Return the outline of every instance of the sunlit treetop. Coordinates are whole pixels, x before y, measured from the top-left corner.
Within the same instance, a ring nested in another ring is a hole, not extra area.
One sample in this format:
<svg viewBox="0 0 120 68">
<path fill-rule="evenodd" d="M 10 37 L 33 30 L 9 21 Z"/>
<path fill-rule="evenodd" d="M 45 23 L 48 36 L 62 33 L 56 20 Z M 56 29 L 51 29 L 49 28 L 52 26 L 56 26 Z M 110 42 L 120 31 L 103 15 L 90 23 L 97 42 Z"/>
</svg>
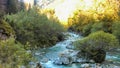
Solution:
<svg viewBox="0 0 120 68">
<path fill-rule="evenodd" d="M 118 0 L 56 0 L 56 1 L 45 8 L 50 9 L 55 9 L 55 14 L 61 22 L 65 22 L 64 23 L 68 21 L 68 18 L 73 16 L 73 13 L 77 10 L 81 10 L 82 11 L 95 13 L 102 14 L 112 14 L 110 15 L 115 14 L 119 11 L 118 8 L 119 10 L 120 1 Z"/>
</svg>

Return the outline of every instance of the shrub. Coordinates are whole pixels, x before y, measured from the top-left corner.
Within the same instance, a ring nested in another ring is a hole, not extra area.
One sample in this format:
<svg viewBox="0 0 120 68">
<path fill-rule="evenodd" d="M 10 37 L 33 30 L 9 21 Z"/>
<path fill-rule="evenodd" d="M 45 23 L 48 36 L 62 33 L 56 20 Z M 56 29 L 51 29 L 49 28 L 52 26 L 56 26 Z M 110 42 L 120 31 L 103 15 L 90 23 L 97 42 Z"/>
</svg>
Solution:
<svg viewBox="0 0 120 68">
<path fill-rule="evenodd" d="M 9 68 L 19 68 L 16 66 L 22 65 L 26 65 L 24 66 L 28 65 L 28 63 L 33 59 L 31 57 L 33 56 L 31 54 L 26 52 L 26 50 L 22 47 L 24 46 L 19 43 L 15 43 L 15 39 L 11 38 L 10 38 L 6 40 L 0 40 L 0 64 L 2 64 L 2 67 Z M 5 67 L 8 66 L 10 67 Z"/>
<path fill-rule="evenodd" d="M 72 26 L 72 29 L 78 32 L 81 31 L 83 31 L 84 27 L 87 25 L 95 22 L 94 18 L 91 17 L 92 13 L 82 11 L 78 11 L 74 14 L 73 18 L 69 19 L 68 24 L 71 29 Z M 86 13 L 86 14 L 85 15 L 85 13 Z M 89 15 L 86 15 L 87 14 Z"/>
<path fill-rule="evenodd" d="M 92 34 L 92 32 L 101 31 L 102 29 L 102 31 L 110 33 L 112 32 L 112 28 L 113 22 L 104 22 L 100 21 L 98 22 L 93 24 L 91 31 Z"/>
<path fill-rule="evenodd" d="M 104 31 L 103 23 L 99 22 L 100 23 L 94 23 L 92 26 L 91 33 L 103 30 Z"/>
<path fill-rule="evenodd" d="M 5 19 L 7 19 L 15 31 L 17 36 L 17 40 L 21 42 L 22 44 L 26 44 L 27 42 L 31 44 L 29 45 L 32 45 L 32 47 L 44 47 L 52 45 L 59 41 L 61 41 L 63 38 L 63 34 L 61 33 L 65 31 L 64 30 L 63 26 L 59 23 L 57 19 L 49 18 L 48 20 L 47 16 L 37 9 L 33 8 L 35 9 L 32 9 L 28 11 L 22 11 L 16 14 L 12 15 L 7 15 Z"/>
<path fill-rule="evenodd" d="M 91 29 L 93 24 L 91 23 L 88 24 L 83 27 L 83 28 L 82 32 L 83 36 L 87 36 L 91 33 Z"/>
<path fill-rule="evenodd" d="M 116 36 L 119 40 L 120 43 L 120 22 L 117 22 L 113 24 L 112 30 L 112 34 Z"/>
<path fill-rule="evenodd" d="M 0 10 L 0 19 L 4 16 L 5 12 L 4 10 Z"/>
<path fill-rule="evenodd" d="M 7 37 L 7 38 L 11 36 L 15 36 L 15 33 L 13 29 L 8 23 L 3 20 L 0 20 L 0 39 L 2 39 L 3 35 Z"/>
<path fill-rule="evenodd" d="M 104 2 L 98 1 L 92 1 L 96 3 L 93 7 L 92 5 L 92 8 L 87 10 L 83 10 L 83 8 L 78 8 L 77 12 L 76 10 L 72 18 L 69 18 L 68 23 L 68 25 L 71 27 L 69 28 L 75 31 L 80 31 L 84 33 L 84 28 L 86 31 L 86 26 L 89 27 L 89 26 L 87 26 L 90 22 L 91 23 L 96 23 L 95 25 L 94 25 L 92 30 L 93 32 L 102 28 L 102 30 L 106 32 L 110 32 L 111 34 L 111 31 L 112 23 L 118 20 L 119 20 L 120 17 L 119 12 L 119 8 L 118 6 L 120 5 L 116 4 L 120 1 L 107 1 L 105 0 Z M 98 27 L 97 28 L 97 24 L 100 26 Z M 91 9 L 94 7 L 96 9 Z M 100 6 L 100 5 L 104 5 L 105 6 Z M 86 34 L 85 32 L 86 35 L 90 33 L 88 33 Z M 95 22 L 100 22 L 98 23 Z M 98 29 L 95 29 L 96 28 Z"/>
<path fill-rule="evenodd" d="M 88 58 L 95 60 L 95 62 L 96 62 L 100 63 L 104 61 L 106 53 L 106 51 L 116 47 L 118 47 L 119 43 L 115 36 L 111 34 L 103 32 L 104 31 L 100 31 L 93 33 L 89 35 L 89 36 L 84 38 L 84 39 L 76 41 L 77 42 L 74 42 L 75 47 L 76 45 L 76 49 L 81 50 L 83 52 L 88 54 Z"/>
</svg>

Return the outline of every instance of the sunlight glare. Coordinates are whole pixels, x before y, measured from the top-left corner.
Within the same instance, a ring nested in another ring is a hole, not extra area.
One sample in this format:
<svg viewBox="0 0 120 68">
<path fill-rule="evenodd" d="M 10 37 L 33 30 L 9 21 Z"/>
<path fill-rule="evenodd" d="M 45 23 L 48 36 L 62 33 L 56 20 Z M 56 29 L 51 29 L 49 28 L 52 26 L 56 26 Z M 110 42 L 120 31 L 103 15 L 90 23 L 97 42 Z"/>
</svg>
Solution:
<svg viewBox="0 0 120 68">
<path fill-rule="evenodd" d="M 73 13 L 77 11 L 75 10 L 79 10 L 87 12 L 92 12 L 92 13 L 96 12 L 100 14 L 103 13 L 103 14 L 107 12 L 106 11 L 110 14 L 109 12 L 114 13 L 114 8 L 112 8 L 114 5 L 113 6 L 107 2 L 109 0 L 57 0 L 46 8 L 50 9 L 51 8 L 55 10 L 55 14 L 57 18 L 58 16 L 58 20 L 59 19 L 61 23 L 66 25 L 68 21 L 69 18 L 73 18 L 71 17 L 75 14 Z"/>
<path fill-rule="evenodd" d="M 73 0 L 65 0 L 64 2 L 56 7 L 55 8 L 55 14 L 61 22 L 67 22 L 68 18 L 72 15 L 70 14 L 73 13 L 76 8 L 75 6 L 76 2 Z"/>
<path fill-rule="evenodd" d="M 25 3 L 25 7 L 28 11 L 28 9 L 33 7 L 34 3 L 34 0 L 23 0 L 23 2 Z"/>
<path fill-rule="evenodd" d="M 83 10 L 90 10 L 93 5 L 93 0 L 84 0 L 84 4 L 85 6 Z"/>
<path fill-rule="evenodd" d="M 73 16 L 73 14 L 75 11 L 75 10 L 79 9 L 86 10 L 90 10 L 93 5 L 93 0 L 64 0 L 63 2 L 55 7 L 55 15 L 57 16 L 61 23 L 62 22 L 65 24 L 67 24 L 68 18 Z"/>
</svg>

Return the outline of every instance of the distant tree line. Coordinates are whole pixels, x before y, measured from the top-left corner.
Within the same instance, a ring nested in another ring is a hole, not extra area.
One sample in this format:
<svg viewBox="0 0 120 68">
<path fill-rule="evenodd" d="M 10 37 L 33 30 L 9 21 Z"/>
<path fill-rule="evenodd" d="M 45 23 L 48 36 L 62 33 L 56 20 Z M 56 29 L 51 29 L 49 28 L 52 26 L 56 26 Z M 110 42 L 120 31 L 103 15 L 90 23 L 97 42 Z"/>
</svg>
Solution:
<svg viewBox="0 0 120 68">
<path fill-rule="evenodd" d="M 9 12 L 9 14 L 18 12 L 19 11 L 25 8 L 24 5 L 24 3 L 20 2 L 17 0 L 0 0 L 0 16 L 1 18 L 4 14 L 8 14 Z"/>
</svg>

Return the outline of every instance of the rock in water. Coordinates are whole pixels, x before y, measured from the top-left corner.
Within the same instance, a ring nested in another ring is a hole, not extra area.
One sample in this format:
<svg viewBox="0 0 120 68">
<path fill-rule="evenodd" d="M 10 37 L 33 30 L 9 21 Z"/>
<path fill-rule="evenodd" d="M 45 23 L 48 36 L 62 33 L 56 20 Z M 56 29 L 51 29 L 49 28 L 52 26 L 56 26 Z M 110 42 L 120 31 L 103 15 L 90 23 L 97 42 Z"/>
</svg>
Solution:
<svg viewBox="0 0 120 68">
<path fill-rule="evenodd" d="M 36 52 L 34 55 L 39 56 L 41 53 Z"/>
<path fill-rule="evenodd" d="M 53 63 L 59 65 L 64 65 L 73 63 L 84 62 L 91 62 L 88 60 L 77 57 L 77 55 L 79 52 L 80 51 L 68 50 L 66 51 L 65 51 L 62 53 L 60 55 Z"/>
<path fill-rule="evenodd" d="M 66 48 L 69 49 L 74 49 L 74 46 L 72 45 L 67 45 Z"/>
<path fill-rule="evenodd" d="M 54 61 L 54 64 L 60 65 L 63 64 L 63 65 L 70 64 L 72 63 L 70 57 L 64 54 L 62 54 L 59 58 Z"/>
<path fill-rule="evenodd" d="M 47 58 L 43 58 L 41 61 L 41 62 L 46 63 L 50 60 Z"/>
<path fill-rule="evenodd" d="M 84 68 L 90 68 L 90 64 L 82 64 L 81 67 Z"/>
<path fill-rule="evenodd" d="M 41 64 L 39 63 L 37 63 L 36 66 L 36 68 L 42 68 Z"/>
<path fill-rule="evenodd" d="M 101 63 L 105 60 L 106 54 L 106 52 L 102 50 L 98 50 L 95 52 L 99 52 L 97 54 L 93 55 L 93 58 L 92 59 L 97 63 Z"/>
</svg>

